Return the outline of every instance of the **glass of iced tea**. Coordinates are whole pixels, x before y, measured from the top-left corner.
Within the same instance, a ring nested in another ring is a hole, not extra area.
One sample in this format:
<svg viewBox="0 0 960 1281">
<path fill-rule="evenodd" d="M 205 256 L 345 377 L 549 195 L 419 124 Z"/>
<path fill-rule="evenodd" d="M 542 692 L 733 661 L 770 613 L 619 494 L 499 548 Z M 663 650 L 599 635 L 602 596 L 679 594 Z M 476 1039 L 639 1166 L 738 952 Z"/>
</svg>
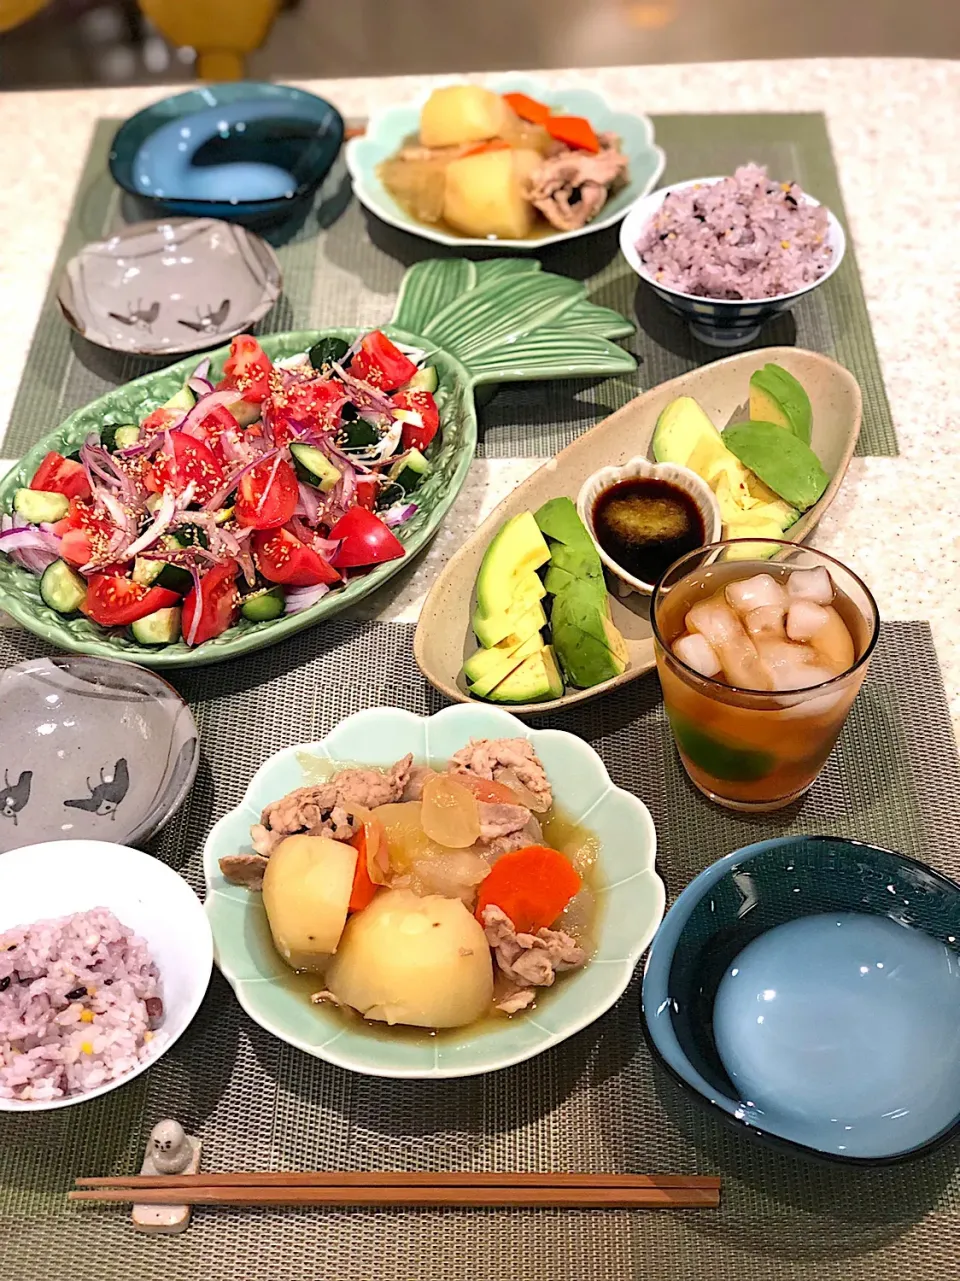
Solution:
<svg viewBox="0 0 960 1281">
<path fill-rule="evenodd" d="M 742 811 L 769 812 L 790 804 L 811 786 L 833 747 L 864 678 L 879 632 L 878 609 L 869 588 L 851 571 L 824 553 L 784 541 L 760 539 L 719 542 L 696 549 L 672 564 L 655 587 L 651 609 L 657 664 L 666 710 L 684 767 L 695 785 L 714 802 Z"/>
</svg>

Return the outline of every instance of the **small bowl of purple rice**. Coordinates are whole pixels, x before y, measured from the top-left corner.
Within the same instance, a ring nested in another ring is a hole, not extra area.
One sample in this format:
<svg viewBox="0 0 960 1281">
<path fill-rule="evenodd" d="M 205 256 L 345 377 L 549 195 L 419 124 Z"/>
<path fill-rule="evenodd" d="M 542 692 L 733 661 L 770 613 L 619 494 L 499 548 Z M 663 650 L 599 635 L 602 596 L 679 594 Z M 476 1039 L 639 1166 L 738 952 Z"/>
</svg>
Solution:
<svg viewBox="0 0 960 1281">
<path fill-rule="evenodd" d="M 94 1098 L 128 1082 L 158 1060 L 187 1028 L 199 1008 L 209 983 L 213 957 L 211 930 L 198 896 L 178 873 L 160 861 L 134 849 L 93 840 L 75 839 L 28 846 L 0 855 L 0 1112 L 29 1112 L 59 1108 Z"/>
<path fill-rule="evenodd" d="M 736 349 L 755 339 L 764 324 L 825 282 L 837 270 L 845 252 L 845 232 L 835 216 L 794 182 L 773 180 L 764 167 L 750 164 L 739 167 L 732 176 L 696 179 L 656 191 L 634 203 L 621 226 L 620 248 L 629 265 L 671 310 L 685 319 L 697 340 L 714 347 Z"/>
</svg>

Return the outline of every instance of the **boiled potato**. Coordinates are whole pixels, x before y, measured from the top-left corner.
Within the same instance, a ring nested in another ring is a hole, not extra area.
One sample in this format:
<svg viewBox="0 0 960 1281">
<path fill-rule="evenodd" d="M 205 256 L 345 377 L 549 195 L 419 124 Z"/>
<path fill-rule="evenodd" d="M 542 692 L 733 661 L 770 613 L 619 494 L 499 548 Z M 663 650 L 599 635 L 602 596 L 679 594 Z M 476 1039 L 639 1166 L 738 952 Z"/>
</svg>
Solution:
<svg viewBox="0 0 960 1281">
<path fill-rule="evenodd" d="M 423 146 L 433 148 L 485 141 L 497 137 L 512 119 L 512 113 L 501 96 L 487 89 L 473 85 L 460 85 L 440 88 L 433 91 L 422 110 L 420 124 L 420 140 Z"/>
<path fill-rule="evenodd" d="M 275 947 L 282 958 L 294 969 L 322 969 L 331 953 L 336 951 L 344 929 L 357 861 L 357 852 L 352 846 L 323 837 L 300 835 L 288 837 L 279 844 L 270 857 L 263 879 L 263 901 Z"/>
<path fill-rule="evenodd" d="M 523 194 L 522 181 L 533 168 L 541 162 L 536 152 L 502 149 L 485 152 L 455 160 L 448 164 L 443 218 L 458 231 L 473 237 L 519 239 L 529 234 L 535 221 L 535 210 Z"/>
<path fill-rule="evenodd" d="M 364 911 L 352 916 L 326 975 L 327 987 L 338 999 L 373 1020 L 432 1028 L 458 1027 L 472 1023 L 490 1008 L 493 994 L 492 957 L 482 928 L 461 901 L 437 896 L 420 897 L 408 890 L 383 890 Z"/>
</svg>

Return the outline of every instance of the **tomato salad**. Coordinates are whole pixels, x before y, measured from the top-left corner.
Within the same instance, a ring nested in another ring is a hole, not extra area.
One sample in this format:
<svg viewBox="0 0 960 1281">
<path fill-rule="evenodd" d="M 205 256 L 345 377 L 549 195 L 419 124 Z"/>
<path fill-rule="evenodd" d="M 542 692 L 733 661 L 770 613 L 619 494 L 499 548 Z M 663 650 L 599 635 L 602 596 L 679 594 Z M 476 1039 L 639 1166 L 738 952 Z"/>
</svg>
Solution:
<svg viewBox="0 0 960 1281">
<path fill-rule="evenodd" d="M 350 344 L 335 338 L 323 338 L 306 354 L 273 364 L 252 335 L 235 337 L 219 385 L 208 381 L 209 361 L 203 361 L 181 391 L 137 425 L 109 425 L 89 436 L 74 456 L 48 452 L 27 487 L 15 491 L 13 512 L 0 520 L 0 550 L 39 578 L 43 602 L 61 614 L 79 612 L 105 628 L 127 627 L 140 644 L 203 644 L 245 618 L 258 623 L 301 611 L 360 573 L 405 554 L 394 531 L 416 513 L 415 494 L 432 468 L 426 453 L 439 428 L 436 369 L 424 365 L 424 353 L 395 344 L 377 330 Z"/>
</svg>

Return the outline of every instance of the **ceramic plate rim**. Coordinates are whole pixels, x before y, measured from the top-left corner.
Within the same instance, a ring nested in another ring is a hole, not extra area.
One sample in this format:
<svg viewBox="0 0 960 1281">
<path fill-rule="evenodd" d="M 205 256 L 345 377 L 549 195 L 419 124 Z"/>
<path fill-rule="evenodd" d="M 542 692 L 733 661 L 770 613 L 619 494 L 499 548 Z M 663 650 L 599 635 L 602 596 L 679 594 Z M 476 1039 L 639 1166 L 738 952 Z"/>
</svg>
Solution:
<svg viewBox="0 0 960 1281">
<path fill-rule="evenodd" d="M 435 1065 L 430 1069 L 406 1066 L 394 1068 L 366 1063 L 361 1057 L 336 1051 L 337 1033 L 324 1045 L 312 1045 L 284 1031 L 273 1019 L 252 1008 L 246 989 L 264 981 L 238 978 L 223 962 L 212 922 L 214 960 L 245 1012 L 266 1031 L 307 1054 L 361 1075 L 394 1079 L 446 1079 L 482 1075 L 512 1066 L 543 1053 L 592 1024 L 616 1004 L 628 987 L 639 963 L 664 918 L 667 891 L 656 867 L 657 841 L 656 829 L 648 807 L 637 795 L 613 783 L 603 761 L 588 743 L 565 730 L 531 729 L 502 709 L 481 705 L 480 710 L 514 736 L 522 736 L 535 743 L 540 737 L 561 735 L 574 752 L 592 759 L 607 785 L 590 809 L 612 794 L 627 796 L 645 833 L 643 864 L 636 873 L 650 878 L 655 888 L 657 907 L 646 927 L 619 965 L 611 960 L 603 967 L 614 974 L 609 990 L 559 1032 L 545 1032 L 542 1043 L 492 1055 L 490 1061 L 461 1068 Z M 377 720 L 386 712 L 414 727 L 422 726 L 427 734 L 430 723 L 465 720 L 477 715 L 477 705 L 454 704 L 432 714 L 422 715 L 395 708 L 368 707 L 341 719 L 326 737 L 312 743 L 287 746 L 267 758 L 253 775 L 240 801 L 213 825 L 203 845 L 203 868 L 207 894 L 205 907 L 216 897 L 224 897 L 213 882 L 220 874 L 215 849 L 220 834 L 244 808 L 256 817 L 258 809 L 249 802 L 259 782 L 278 761 L 290 760 L 300 753 L 326 754 L 326 741 L 345 725 Z"/>
</svg>

